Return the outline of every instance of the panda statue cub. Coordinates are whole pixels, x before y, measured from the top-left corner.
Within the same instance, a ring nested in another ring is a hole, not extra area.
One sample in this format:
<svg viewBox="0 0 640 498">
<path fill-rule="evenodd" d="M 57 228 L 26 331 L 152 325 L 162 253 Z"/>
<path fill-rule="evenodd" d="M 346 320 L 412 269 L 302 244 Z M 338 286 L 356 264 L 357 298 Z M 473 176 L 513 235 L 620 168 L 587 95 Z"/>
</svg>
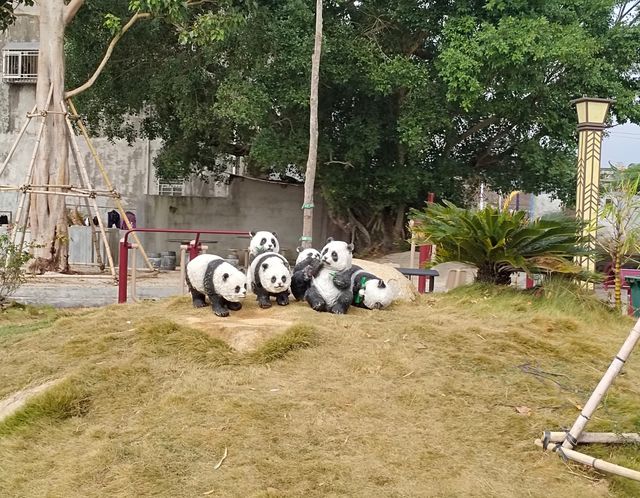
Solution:
<svg viewBox="0 0 640 498">
<path fill-rule="evenodd" d="M 321 252 L 322 265 L 306 293 L 305 299 L 315 311 L 328 311 L 335 314 L 342 314 L 346 313 L 353 299 L 350 276 L 347 270 L 351 270 L 353 245 L 342 241 L 335 241 L 330 237 Z"/>
<path fill-rule="evenodd" d="M 249 246 L 249 258 L 254 258 L 258 255 L 267 252 L 279 253 L 280 248 L 276 233 L 268 231 L 252 231 L 250 233 L 252 237 Z"/>
<path fill-rule="evenodd" d="M 246 275 L 219 256 L 208 254 L 200 254 L 189 262 L 186 267 L 186 283 L 191 294 L 194 307 L 202 307 L 206 306 L 205 296 L 208 297 L 213 311 L 217 316 L 224 317 L 229 316 L 229 310 L 236 311 L 241 309 L 242 305 L 240 301 L 246 297 Z"/>
<path fill-rule="evenodd" d="M 390 305 L 395 296 L 394 290 L 380 278 L 366 271 L 359 266 L 353 265 L 351 268 L 351 286 L 353 293 L 353 300 L 352 304 L 359 307 L 370 309 L 383 309 Z"/>
<path fill-rule="evenodd" d="M 297 301 L 303 300 L 306 292 L 310 286 L 312 279 L 317 273 L 322 265 L 321 256 L 320 252 L 315 249 L 307 249 L 297 248 L 298 254 L 295 265 L 293 269 L 291 285 L 291 292 Z"/>
<path fill-rule="evenodd" d="M 278 305 L 285 305 L 289 304 L 289 290 L 291 283 L 291 276 L 290 267 L 286 259 L 281 255 L 274 252 L 265 252 L 257 255 L 251 263 L 247 277 L 247 281 L 252 291 L 256 294 L 258 302 L 261 308 L 268 308 L 272 306 L 269 296 L 275 296 Z"/>
</svg>

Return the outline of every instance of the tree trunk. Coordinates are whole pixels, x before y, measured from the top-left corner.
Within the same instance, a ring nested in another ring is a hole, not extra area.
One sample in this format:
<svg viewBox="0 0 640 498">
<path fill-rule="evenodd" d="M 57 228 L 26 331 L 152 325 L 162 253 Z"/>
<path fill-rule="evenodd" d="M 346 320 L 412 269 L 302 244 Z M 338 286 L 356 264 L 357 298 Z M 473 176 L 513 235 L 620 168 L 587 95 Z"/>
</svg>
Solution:
<svg viewBox="0 0 640 498">
<path fill-rule="evenodd" d="M 622 305 L 621 294 L 621 257 L 619 253 L 616 253 L 614 260 L 614 301 L 616 309 L 621 310 Z"/>
<path fill-rule="evenodd" d="M 40 4 L 40 48 L 36 94 L 37 110 L 61 112 L 61 103 L 64 97 L 64 11 L 65 5 L 63 0 L 49 0 Z M 48 196 L 44 194 L 32 194 L 29 217 L 32 241 L 38 246 L 34 248 L 34 267 L 40 270 L 68 271 L 68 230 L 65 196 Z M 63 114 L 52 113 L 46 116 L 46 124 L 34 167 L 33 185 L 69 184 L 68 151 L 67 131 Z M 48 108 L 47 97 L 51 86 L 53 86 L 53 97 Z"/>
<path fill-rule="evenodd" d="M 319 70 L 321 50 L 322 34 L 322 0 L 316 0 L 316 16 L 314 50 L 312 58 L 310 99 L 310 137 L 308 158 L 306 167 L 304 191 L 303 218 L 303 226 L 301 244 L 303 248 L 312 248 L 314 190 L 317 160 L 318 134 L 318 98 Z"/>
<path fill-rule="evenodd" d="M 497 285 L 511 285 L 511 271 L 500 270 L 496 268 L 491 265 L 486 265 L 478 268 L 476 279 L 477 282 L 489 283 Z"/>
</svg>

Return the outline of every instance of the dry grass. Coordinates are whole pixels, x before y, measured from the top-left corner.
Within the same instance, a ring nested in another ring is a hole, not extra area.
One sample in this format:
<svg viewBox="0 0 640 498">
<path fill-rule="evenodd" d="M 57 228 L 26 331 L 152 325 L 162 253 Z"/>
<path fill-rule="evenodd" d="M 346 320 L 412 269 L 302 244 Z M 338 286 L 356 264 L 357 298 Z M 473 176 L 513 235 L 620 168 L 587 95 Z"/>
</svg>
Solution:
<svg viewBox="0 0 640 498">
<path fill-rule="evenodd" d="M 532 442 L 545 430 L 569 426 L 627 335 L 632 321 L 612 315 L 599 305 L 560 284 L 543 297 L 482 286 L 437 296 L 421 296 L 417 304 L 398 304 L 381 312 L 353 309 L 345 317 L 316 313 L 301 302 L 261 311 L 253 301 L 227 319 L 217 319 L 209 309 L 193 309 L 187 299 L 108 307 L 93 311 L 35 314 L 23 310 L 9 321 L 0 321 L 0 396 L 55 378 L 66 379 L 0 426 L 0 496 L 246 496 L 496 496 L 640 496 L 638 484 L 605 476 L 540 451 Z M 639 367 L 633 356 L 589 426 L 589 430 L 640 431 Z M 586 452 L 640 469 L 637 448 L 588 447 Z M 259 341 L 243 341 L 241 351 L 227 346 L 253 329 Z M 531 409 L 528 415 L 518 413 L 517 406 Z M 227 448 L 229 456 L 214 470 Z"/>
</svg>

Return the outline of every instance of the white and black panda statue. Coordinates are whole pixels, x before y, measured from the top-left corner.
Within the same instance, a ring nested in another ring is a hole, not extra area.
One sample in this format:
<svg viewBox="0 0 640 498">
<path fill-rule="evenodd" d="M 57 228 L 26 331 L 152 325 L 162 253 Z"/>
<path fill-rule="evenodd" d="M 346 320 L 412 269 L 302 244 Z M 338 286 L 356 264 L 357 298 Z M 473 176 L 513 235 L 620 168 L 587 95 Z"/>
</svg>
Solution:
<svg viewBox="0 0 640 498">
<path fill-rule="evenodd" d="M 277 238 L 277 234 L 275 232 L 265 231 L 251 231 L 250 233 L 252 237 L 249 244 L 249 257 L 254 258 L 260 254 L 268 252 L 279 253 L 280 249 L 279 242 Z"/>
<path fill-rule="evenodd" d="M 297 301 L 303 300 L 306 292 L 310 286 L 312 279 L 318 272 L 322 265 L 321 256 L 319 251 L 311 248 L 307 249 L 297 248 L 298 254 L 294 268 L 292 273 L 291 292 Z"/>
<path fill-rule="evenodd" d="M 278 305 L 289 305 L 289 291 L 291 283 L 291 273 L 289 264 L 283 256 L 274 252 L 266 252 L 256 256 L 250 265 L 249 271 L 247 275 L 247 281 L 252 291 L 256 294 L 258 302 L 261 308 L 268 308 L 272 306 L 269 296 L 274 296 Z"/>
<path fill-rule="evenodd" d="M 229 315 L 229 310 L 236 311 L 242 308 L 241 300 L 246 297 L 247 287 L 245 274 L 219 256 L 208 254 L 200 254 L 189 262 L 186 267 L 186 283 L 191 294 L 194 307 L 202 307 L 206 306 L 205 296 L 208 297 L 215 315 L 225 317 Z"/>
<path fill-rule="evenodd" d="M 342 241 L 335 241 L 330 237 L 321 252 L 322 266 L 313 280 L 304 298 L 315 311 L 326 311 L 336 314 L 342 314 L 346 313 L 353 299 L 353 295 L 349 271 L 352 266 L 352 257 L 353 245 Z"/>
<path fill-rule="evenodd" d="M 351 269 L 351 285 L 353 293 L 353 300 L 352 304 L 359 307 L 370 309 L 382 309 L 388 307 L 395 297 L 395 291 L 380 278 L 366 271 L 359 266 L 353 265 Z"/>
</svg>

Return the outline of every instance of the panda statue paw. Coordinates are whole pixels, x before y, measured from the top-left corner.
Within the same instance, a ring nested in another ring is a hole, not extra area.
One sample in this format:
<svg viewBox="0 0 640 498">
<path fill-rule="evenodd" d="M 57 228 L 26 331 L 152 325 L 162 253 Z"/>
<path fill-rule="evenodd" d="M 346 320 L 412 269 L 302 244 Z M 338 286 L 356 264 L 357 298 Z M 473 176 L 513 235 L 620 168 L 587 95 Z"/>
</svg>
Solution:
<svg viewBox="0 0 640 498">
<path fill-rule="evenodd" d="M 229 315 L 229 311 L 225 309 L 220 309 L 218 310 L 214 310 L 214 314 L 217 316 L 222 317 L 228 317 Z"/>
<path fill-rule="evenodd" d="M 289 304 L 289 298 L 288 293 L 282 293 L 276 296 L 276 300 L 277 304 L 281 306 L 285 306 Z"/>
<path fill-rule="evenodd" d="M 241 309 L 242 307 L 242 303 L 238 302 L 228 302 L 226 305 L 229 310 L 233 311 L 237 311 Z"/>
<path fill-rule="evenodd" d="M 208 306 L 203 298 L 194 298 L 192 301 L 194 309 L 195 308 L 202 308 Z"/>
<path fill-rule="evenodd" d="M 272 307 L 272 303 L 268 297 L 265 298 L 264 296 L 259 296 L 258 299 L 257 298 L 260 308 L 265 309 Z"/>
</svg>

